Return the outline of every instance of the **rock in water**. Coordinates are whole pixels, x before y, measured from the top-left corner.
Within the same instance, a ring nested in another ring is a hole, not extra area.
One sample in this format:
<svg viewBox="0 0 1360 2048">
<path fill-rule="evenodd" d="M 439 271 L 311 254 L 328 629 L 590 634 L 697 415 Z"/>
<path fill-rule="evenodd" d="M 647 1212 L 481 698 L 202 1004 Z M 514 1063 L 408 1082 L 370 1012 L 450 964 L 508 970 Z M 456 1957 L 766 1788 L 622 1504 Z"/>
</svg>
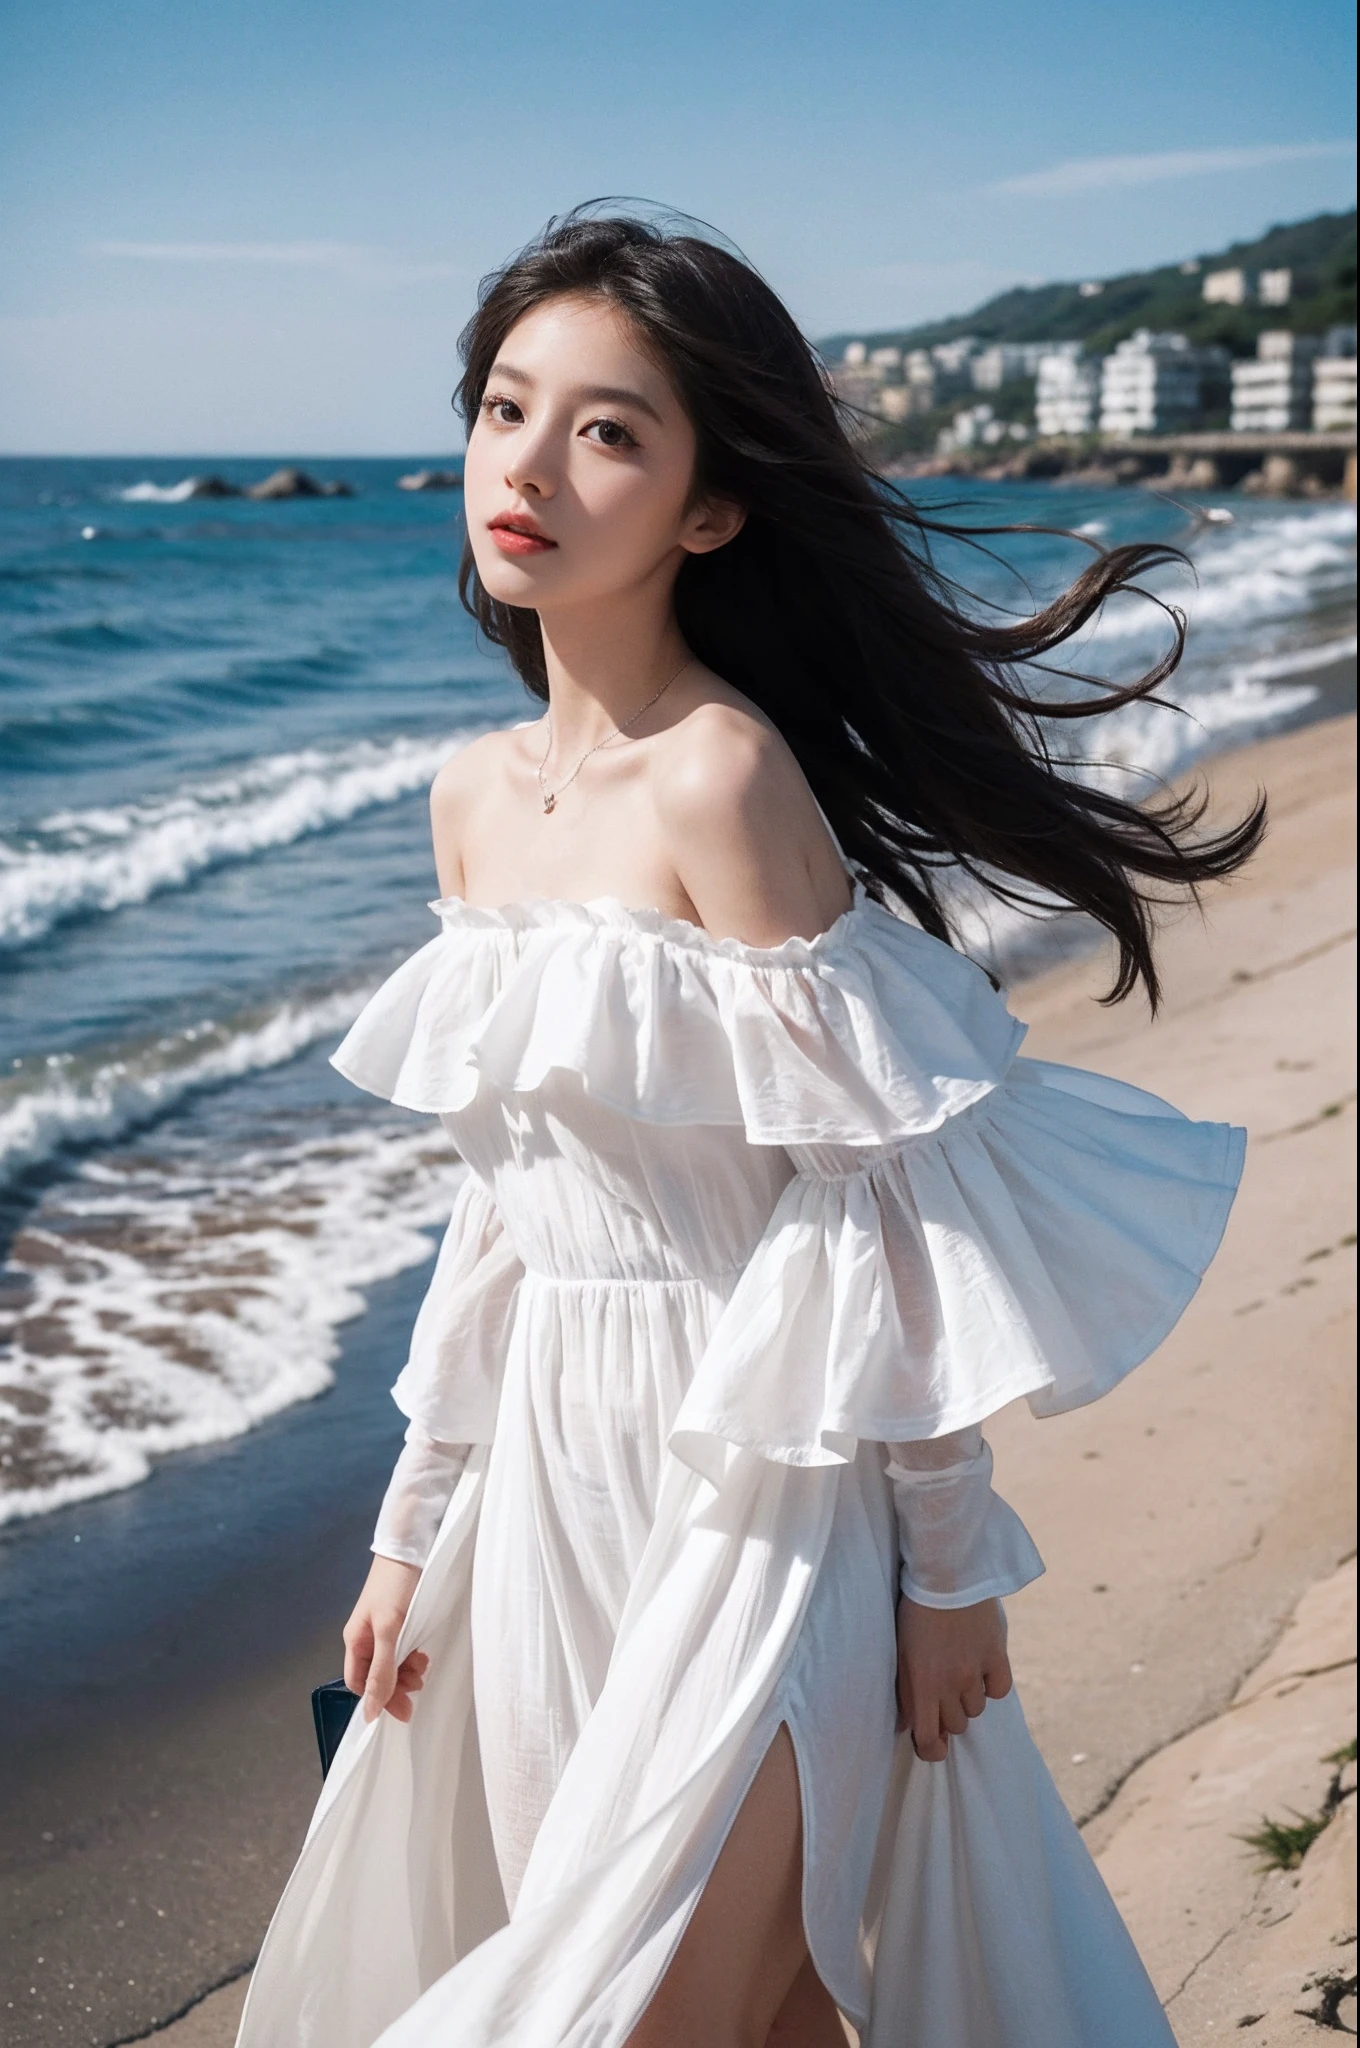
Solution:
<svg viewBox="0 0 1360 2048">
<path fill-rule="evenodd" d="M 397 481 L 397 488 L 412 492 L 454 490 L 462 487 L 462 477 L 456 471 L 423 469 L 400 477 Z"/>
<path fill-rule="evenodd" d="M 267 501 L 298 498 L 323 497 L 348 497 L 354 495 L 352 486 L 339 481 L 321 483 L 305 471 L 295 467 L 286 466 L 277 470 L 261 482 L 249 487 L 244 494 L 250 499 Z"/>
<path fill-rule="evenodd" d="M 219 475 L 211 474 L 190 479 L 190 488 L 186 494 L 189 499 L 222 499 L 242 496 L 240 489 Z"/>
</svg>

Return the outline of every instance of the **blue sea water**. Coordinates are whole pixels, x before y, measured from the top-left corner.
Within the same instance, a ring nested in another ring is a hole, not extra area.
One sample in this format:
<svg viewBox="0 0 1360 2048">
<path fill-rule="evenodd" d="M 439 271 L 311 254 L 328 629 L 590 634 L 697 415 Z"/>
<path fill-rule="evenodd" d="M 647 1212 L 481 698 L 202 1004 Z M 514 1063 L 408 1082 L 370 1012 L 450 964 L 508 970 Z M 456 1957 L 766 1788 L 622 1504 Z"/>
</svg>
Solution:
<svg viewBox="0 0 1360 2048">
<path fill-rule="evenodd" d="M 266 503 L 188 499 L 178 487 L 191 470 L 252 482 L 272 464 L 204 461 L 0 461 L 0 1325 L 0 1522 L 136 1484 L 165 1453 L 224 1442 L 332 1385 L 341 1324 L 363 1312 L 369 1289 L 427 1259 L 457 1171 L 436 1128 L 355 1094 L 325 1058 L 381 974 L 434 932 L 425 792 L 439 761 L 476 732 L 525 714 L 525 695 L 496 652 L 479 646 L 457 600 L 458 498 L 397 490 L 406 461 L 311 464 L 354 485 L 354 497 Z M 1173 689 L 1189 716 L 1141 705 L 1082 737 L 1118 777 L 1172 773 L 1201 755 L 1354 703 L 1354 514 L 1349 507 L 1226 500 L 1232 523 L 1197 524 L 1186 510 L 1146 494 L 1001 484 L 967 486 L 967 515 L 1075 527 L 1102 541 L 1162 537 L 1188 544 L 1199 578 L 1163 586 L 1192 616 L 1190 652 Z M 1083 559 L 1072 542 L 1031 535 L 1004 544 L 1006 561 L 945 558 L 982 597 L 1014 605 L 1058 587 Z M 1122 605 L 1084 656 L 1119 675 L 1146 662 L 1166 631 L 1152 607 Z M 1011 964 L 1034 958 L 1035 929 L 992 920 L 992 943 Z M 960 501 L 957 482 L 916 486 L 927 506 Z"/>
</svg>

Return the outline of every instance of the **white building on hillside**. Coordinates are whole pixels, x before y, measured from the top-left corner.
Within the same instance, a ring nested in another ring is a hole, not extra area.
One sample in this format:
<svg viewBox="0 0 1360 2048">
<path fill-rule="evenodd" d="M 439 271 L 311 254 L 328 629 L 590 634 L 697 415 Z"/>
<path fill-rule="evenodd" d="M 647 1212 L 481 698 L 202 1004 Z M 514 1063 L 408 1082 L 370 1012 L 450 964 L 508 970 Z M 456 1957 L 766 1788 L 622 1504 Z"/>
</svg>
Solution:
<svg viewBox="0 0 1360 2048">
<path fill-rule="evenodd" d="M 1231 427 L 1236 432 L 1285 432 L 1309 427 L 1313 409 L 1313 368 L 1321 347 L 1321 338 L 1272 329 L 1258 335 L 1257 359 L 1232 364 Z"/>
<path fill-rule="evenodd" d="M 915 412 L 929 410 L 929 404 L 923 405 L 919 402 L 919 387 L 904 383 L 883 385 L 877 395 L 877 409 L 883 418 L 897 424 Z"/>
<path fill-rule="evenodd" d="M 1012 344 L 994 343 L 982 349 L 973 357 L 969 366 L 973 387 L 978 390 L 999 390 L 1002 385 L 1026 374 L 1024 363 L 1024 349 Z"/>
<path fill-rule="evenodd" d="M 1347 356 L 1319 356 L 1314 363 L 1312 426 L 1317 431 L 1349 431 L 1354 435 L 1357 425 L 1357 364 L 1354 352 Z"/>
<path fill-rule="evenodd" d="M 831 368 L 831 381 L 837 395 L 844 403 L 858 411 L 872 411 L 876 409 L 878 396 L 884 381 L 884 371 L 865 360 L 863 353 L 856 359 L 848 348 L 841 363 Z M 852 343 L 851 348 L 863 346 Z"/>
<path fill-rule="evenodd" d="M 1040 436 L 1089 434 L 1096 426 L 1100 399 L 1101 373 L 1099 360 L 1082 356 L 1079 343 L 1056 345 L 1038 361 L 1036 381 L 1036 427 Z"/>
<path fill-rule="evenodd" d="M 935 346 L 929 351 L 938 371 L 947 376 L 966 376 L 969 362 L 979 349 L 976 337 L 968 335 Z"/>
<path fill-rule="evenodd" d="M 1020 441 L 1029 438 L 1029 429 L 1022 424 L 996 419 L 992 405 L 981 403 L 956 413 L 951 427 L 944 429 L 938 438 L 938 451 L 947 454 L 957 449 L 983 446 L 995 447 L 1008 440 Z"/>
<path fill-rule="evenodd" d="M 1292 296 L 1293 278 L 1292 269 L 1285 267 L 1260 272 L 1257 279 L 1257 295 L 1261 305 L 1272 306 L 1288 305 Z"/>
<path fill-rule="evenodd" d="M 1116 439 L 1138 434 L 1185 431 L 1197 425 L 1205 403 L 1207 383 L 1227 382 L 1227 358 L 1220 349 L 1194 349 L 1184 335 L 1139 329 L 1103 360 L 1101 380 L 1100 431 Z"/>
<path fill-rule="evenodd" d="M 1247 273 L 1239 267 L 1210 272 L 1204 276 L 1202 287 L 1202 298 L 1206 303 L 1240 306 L 1246 303 L 1251 291 L 1251 281 Z"/>
<path fill-rule="evenodd" d="M 1018 379 L 1036 377 L 1039 362 L 1045 355 L 1069 345 L 1048 342 L 1032 343 L 995 343 L 982 348 L 972 357 L 969 367 L 974 388 L 980 390 L 999 390 L 1004 384 Z"/>
</svg>

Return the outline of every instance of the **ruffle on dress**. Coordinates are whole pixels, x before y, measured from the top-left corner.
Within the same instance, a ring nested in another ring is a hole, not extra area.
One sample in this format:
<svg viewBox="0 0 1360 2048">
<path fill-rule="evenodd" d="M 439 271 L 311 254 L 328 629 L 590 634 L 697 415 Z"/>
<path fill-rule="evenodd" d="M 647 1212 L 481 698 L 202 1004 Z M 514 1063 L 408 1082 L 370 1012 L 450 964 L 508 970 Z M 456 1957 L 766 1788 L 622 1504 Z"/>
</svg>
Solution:
<svg viewBox="0 0 1360 2048">
<path fill-rule="evenodd" d="M 447 898 L 432 905 L 443 921 L 443 932 L 403 964 L 373 996 L 332 1059 L 347 1079 L 402 1106 L 439 1115 L 467 1107 L 483 1078 L 499 1090 L 531 1094 L 556 1070 L 571 1071 L 600 1105 L 652 1124 L 742 1125 L 751 1143 L 885 1144 L 936 1127 L 998 1084 L 1024 1035 L 982 971 L 968 959 L 859 893 L 855 906 L 819 937 L 761 949 L 711 937 L 694 926 L 606 899 L 587 905 L 540 902 L 490 912 Z"/>
<path fill-rule="evenodd" d="M 854 906 L 819 938 L 754 949 L 611 901 L 478 911 L 449 898 L 436 905 L 445 929 L 379 988 L 333 1058 L 356 1083 L 407 1107 L 456 1116 L 484 1082 L 495 1091 L 532 1092 L 559 1070 L 578 1075 L 591 1102 L 651 1125 L 736 1125 L 751 1143 L 785 1147 L 795 1168 L 698 1364 L 670 1441 L 680 1456 L 715 1480 L 735 1448 L 805 1467 L 851 1460 L 858 1441 L 907 1442 L 963 1429 L 1023 1395 L 1037 1415 L 1057 1414 L 1103 1395 L 1158 1345 L 1186 1307 L 1221 1239 L 1244 1161 L 1243 1131 L 1189 1120 L 1158 1098 L 1105 1077 L 1015 1057 L 1024 1030 L 977 965 L 859 894 Z M 494 1360 L 459 1328 L 443 1355 L 489 1394 Z M 421 1322 L 484 1316 L 483 1308 L 459 1308 L 461 1265 L 450 1235 L 448 1282 Z M 422 1418 L 435 1434 L 484 1441 L 459 1399 Z M 462 1292 L 470 1303 L 482 1284 L 468 1266 Z M 504 1299 L 492 1284 L 490 1322 Z"/>
<path fill-rule="evenodd" d="M 972 1426 L 1021 1395 L 1039 1417 L 1083 1405 L 1108 1391 L 1161 1342 L 1184 1311 L 1221 1239 L 1243 1164 L 1244 1132 L 1191 1121 L 1144 1091 L 1066 1068 L 1021 1059 L 1001 1086 L 939 1129 L 869 1159 L 847 1147 L 793 1148 L 795 1173 L 723 1313 L 677 1418 L 671 1444 L 712 1478 L 733 1446 L 799 1466 L 850 1460 L 860 1440 L 907 1443 Z"/>
</svg>

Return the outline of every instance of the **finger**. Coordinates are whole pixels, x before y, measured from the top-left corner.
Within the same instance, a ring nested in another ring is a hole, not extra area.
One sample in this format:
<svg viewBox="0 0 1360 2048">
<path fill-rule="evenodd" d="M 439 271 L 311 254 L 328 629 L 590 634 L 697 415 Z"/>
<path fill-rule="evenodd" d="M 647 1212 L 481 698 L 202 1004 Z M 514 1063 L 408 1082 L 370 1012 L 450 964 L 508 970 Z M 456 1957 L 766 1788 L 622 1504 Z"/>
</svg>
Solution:
<svg viewBox="0 0 1360 2048">
<path fill-rule="evenodd" d="M 904 1603 L 899 1603 L 896 1618 L 896 1632 L 897 1649 L 895 1683 L 897 1710 L 896 1729 L 900 1733 L 911 1725 L 912 1715 L 912 1698 L 909 1663 L 906 1647 L 904 1626 L 905 1608 Z"/>
<path fill-rule="evenodd" d="M 943 1761 L 947 1753 L 947 1738 L 940 1729 L 938 1698 L 917 1703 L 912 1722 L 912 1737 L 917 1756 L 924 1762 Z"/>
<path fill-rule="evenodd" d="M 399 1690 L 414 1693 L 422 1689 L 425 1681 L 425 1669 L 419 1666 L 412 1669 L 409 1660 L 402 1665 L 397 1674 L 396 1685 Z"/>
<path fill-rule="evenodd" d="M 366 1625 L 360 1625 L 351 1636 L 348 1628 L 345 1633 L 344 1683 L 351 1692 L 358 1694 L 364 1692 L 372 1655 L 372 1630 Z"/>
<path fill-rule="evenodd" d="M 955 1736 L 961 1736 L 966 1732 L 968 1724 L 968 1716 L 959 1697 L 949 1696 L 941 1701 L 939 1712 L 941 1730 Z"/>
<path fill-rule="evenodd" d="M 1011 1691 L 1014 1683 L 1008 1657 L 1003 1651 L 987 1666 L 984 1675 L 984 1683 L 987 1696 L 992 1699 L 1004 1699 Z"/>
<path fill-rule="evenodd" d="M 366 1721 L 372 1721 L 390 1701 L 396 1684 L 395 1634 L 375 1629 L 374 1651 L 363 1692 L 363 1713 Z"/>
<path fill-rule="evenodd" d="M 971 1719 L 979 1717 L 984 1711 L 987 1695 L 983 1678 L 979 1677 L 963 1690 L 960 1697 L 965 1714 Z"/>
</svg>

